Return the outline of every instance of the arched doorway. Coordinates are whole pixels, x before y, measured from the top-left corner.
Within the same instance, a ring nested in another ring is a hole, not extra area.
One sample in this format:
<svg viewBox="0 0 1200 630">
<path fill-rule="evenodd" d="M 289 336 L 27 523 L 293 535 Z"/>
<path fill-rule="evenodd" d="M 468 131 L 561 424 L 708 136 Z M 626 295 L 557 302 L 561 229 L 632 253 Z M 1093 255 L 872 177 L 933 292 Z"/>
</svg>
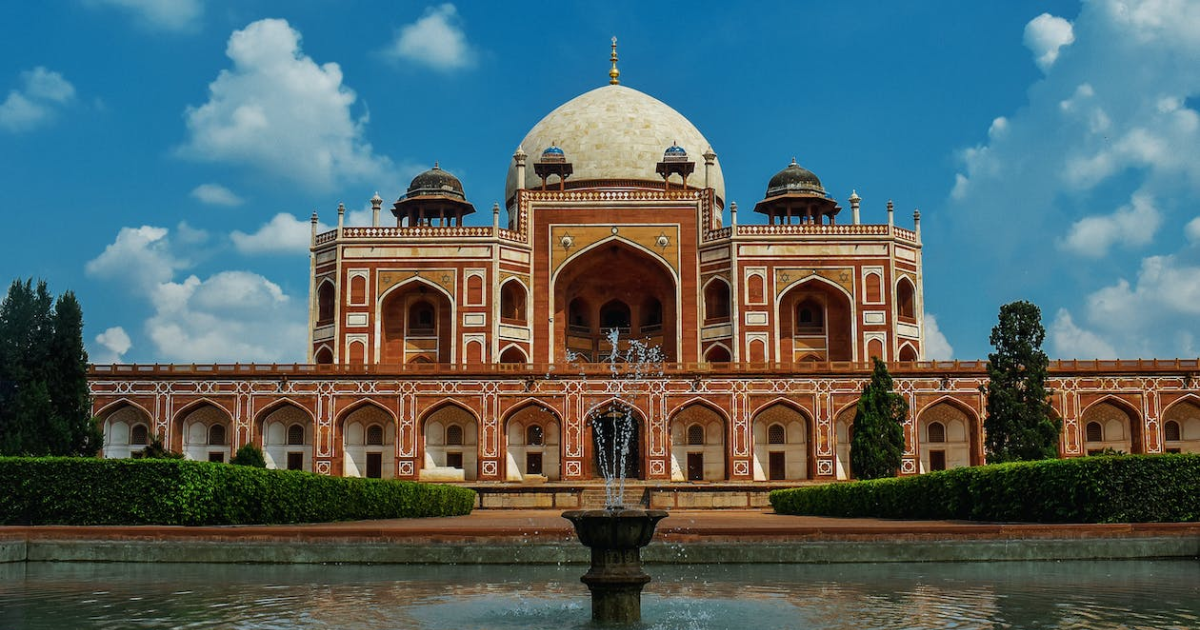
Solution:
<svg viewBox="0 0 1200 630">
<path fill-rule="evenodd" d="M 198 461 L 227 462 L 231 455 L 232 442 L 231 419 L 228 413 L 211 403 L 202 403 L 183 412 L 179 422 L 182 429 L 182 451 L 187 458 Z"/>
<path fill-rule="evenodd" d="M 832 284 L 821 279 L 810 278 L 790 288 L 780 300 L 780 350 L 784 361 L 797 362 L 803 360 L 832 361 L 849 361 L 853 359 L 853 325 L 852 310 L 849 298 L 844 291 Z"/>
<path fill-rule="evenodd" d="M 591 438 L 590 445 L 590 463 L 593 478 L 602 478 L 609 474 L 622 476 L 627 479 L 642 479 L 642 443 L 643 423 L 636 411 L 627 405 L 615 401 L 594 410 L 590 415 L 588 423 L 590 427 Z"/>
<path fill-rule="evenodd" d="M 536 475 L 544 476 L 549 481 L 561 480 L 560 433 L 560 421 L 552 411 L 535 404 L 529 404 L 512 413 L 506 421 L 506 481 L 523 481 L 527 476 Z"/>
<path fill-rule="evenodd" d="M 920 472 L 930 472 L 972 465 L 973 420 L 965 411 L 952 403 L 940 402 L 929 407 L 922 411 L 918 419 L 918 440 L 920 456 Z"/>
<path fill-rule="evenodd" d="M 835 419 L 835 475 L 838 480 L 849 480 L 852 476 L 852 470 L 850 457 L 854 418 L 857 412 L 857 404 L 851 404 L 838 413 Z"/>
<path fill-rule="evenodd" d="M 565 339 L 565 347 L 588 361 L 600 361 L 612 351 L 606 337 L 610 330 L 616 328 L 624 339 L 635 338 L 661 348 L 666 362 L 674 361 L 676 356 L 677 318 L 676 281 L 662 260 L 622 241 L 610 241 L 579 255 L 559 271 L 554 282 L 555 338 Z"/>
<path fill-rule="evenodd" d="M 1169 407 L 1163 417 L 1164 451 L 1171 453 L 1200 453 L 1200 405 L 1190 401 L 1182 401 Z"/>
<path fill-rule="evenodd" d="M 475 417 L 466 409 L 455 404 L 445 404 L 426 416 L 423 426 L 424 456 L 421 477 L 430 479 L 475 481 L 478 476 L 478 427 Z"/>
<path fill-rule="evenodd" d="M 268 411 L 260 420 L 260 432 L 264 457 L 268 468 L 312 471 L 313 427 L 311 416 L 305 411 L 292 403 L 285 403 Z"/>
<path fill-rule="evenodd" d="M 343 475 L 349 477 L 394 478 L 396 425 L 391 414 L 382 408 L 372 404 L 365 404 L 353 410 L 345 416 L 342 422 L 343 452 Z"/>
<path fill-rule="evenodd" d="M 754 479 L 758 481 L 778 481 L 807 479 L 811 477 L 809 468 L 811 459 L 808 418 L 801 411 L 782 403 L 775 403 L 761 410 L 753 417 L 753 433 Z"/>
<path fill-rule="evenodd" d="M 422 280 L 417 280 L 398 287 L 387 294 L 381 305 L 381 329 L 380 362 L 386 364 L 404 364 L 417 362 L 438 363 L 450 363 L 452 355 L 451 335 L 453 327 L 451 301 L 441 289 Z"/>
<path fill-rule="evenodd" d="M 1100 454 L 1108 450 L 1124 453 L 1141 453 L 1140 420 L 1125 405 L 1108 400 L 1093 405 L 1085 410 L 1080 423 L 1084 431 L 1084 449 L 1086 454 L 1091 455 Z"/>
<path fill-rule="evenodd" d="M 671 481 L 717 481 L 727 479 L 725 442 L 726 426 L 724 418 L 714 410 L 702 404 L 692 404 L 682 409 L 672 418 L 670 426 L 671 442 Z"/>
<path fill-rule="evenodd" d="M 105 414 L 102 427 L 104 439 L 102 451 L 104 458 L 138 458 L 153 437 L 150 429 L 152 421 L 146 412 L 132 404 L 124 403 Z"/>
</svg>

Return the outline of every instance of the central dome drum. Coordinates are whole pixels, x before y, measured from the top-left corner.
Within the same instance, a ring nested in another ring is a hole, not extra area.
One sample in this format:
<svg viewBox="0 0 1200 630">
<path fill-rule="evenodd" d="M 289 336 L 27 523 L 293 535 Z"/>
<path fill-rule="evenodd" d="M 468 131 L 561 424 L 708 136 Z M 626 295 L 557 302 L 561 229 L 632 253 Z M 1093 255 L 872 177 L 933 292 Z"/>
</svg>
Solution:
<svg viewBox="0 0 1200 630">
<path fill-rule="evenodd" d="M 520 148 L 534 160 L 550 147 L 559 147 L 575 170 L 568 182 L 591 180 L 635 180 L 662 185 L 662 178 L 655 170 L 668 147 L 679 146 L 696 161 L 697 178 L 688 185 L 703 186 L 703 154 L 712 147 L 694 125 L 671 107 L 648 95 L 622 85 L 606 85 L 583 94 L 560 106 L 537 123 L 521 142 Z M 719 204 L 723 205 L 725 190 L 719 159 L 710 171 L 709 178 Z M 517 172 L 515 164 L 510 161 L 505 198 L 511 201 L 517 188 Z M 527 168 L 525 188 L 539 189 L 542 182 L 532 168 Z"/>
</svg>

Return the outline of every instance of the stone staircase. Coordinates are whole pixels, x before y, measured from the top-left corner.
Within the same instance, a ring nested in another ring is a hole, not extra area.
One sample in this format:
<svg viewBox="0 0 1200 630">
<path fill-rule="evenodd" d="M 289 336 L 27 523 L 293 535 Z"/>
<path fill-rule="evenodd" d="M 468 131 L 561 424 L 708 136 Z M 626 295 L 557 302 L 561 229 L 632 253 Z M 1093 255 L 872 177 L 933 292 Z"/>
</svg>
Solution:
<svg viewBox="0 0 1200 630">
<path fill-rule="evenodd" d="M 649 504 L 649 488 L 633 483 L 627 483 L 622 496 L 624 506 L 646 508 Z M 581 509 L 600 509 L 605 507 L 606 494 L 604 486 L 586 487 L 581 493 L 580 502 Z"/>
</svg>

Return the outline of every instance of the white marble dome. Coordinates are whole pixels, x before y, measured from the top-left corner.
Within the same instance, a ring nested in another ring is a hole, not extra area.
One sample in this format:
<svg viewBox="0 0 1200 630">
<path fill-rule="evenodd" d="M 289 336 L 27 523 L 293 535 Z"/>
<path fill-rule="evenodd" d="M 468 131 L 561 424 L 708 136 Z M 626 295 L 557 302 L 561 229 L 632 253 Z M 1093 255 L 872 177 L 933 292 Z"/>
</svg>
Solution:
<svg viewBox="0 0 1200 630">
<path fill-rule="evenodd" d="M 675 144 L 685 149 L 690 160 L 696 163 L 695 172 L 689 178 L 689 186 L 704 186 L 704 161 L 702 155 L 711 146 L 694 125 L 671 107 L 639 91 L 620 85 L 606 85 L 583 94 L 558 107 L 537 123 L 521 142 L 520 147 L 528 155 L 525 187 L 538 189 L 542 184 L 533 167 L 548 147 L 559 146 L 574 169 L 568 182 L 597 179 L 627 179 L 661 182 L 663 178 L 655 172 L 657 162 L 662 161 L 665 150 Z M 725 193 L 719 158 L 714 165 L 709 179 L 718 199 L 723 201 Z M 516 165 L 510 161 L 505 198 L 511 200 L 517 187 Z"/>
</svg>

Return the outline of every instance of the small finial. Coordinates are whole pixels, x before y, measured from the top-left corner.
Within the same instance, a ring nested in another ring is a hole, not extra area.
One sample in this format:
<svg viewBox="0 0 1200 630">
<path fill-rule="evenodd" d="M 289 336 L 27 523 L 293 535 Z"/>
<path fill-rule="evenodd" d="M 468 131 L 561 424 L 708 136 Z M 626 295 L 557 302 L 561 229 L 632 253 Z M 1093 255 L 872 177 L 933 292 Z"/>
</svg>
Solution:
<svg viewBox="0 0 1200 630">
<path fill-rule="evenodd" d="M 791 160 L 790 166 L 798 166 L 795 156 L 793 156 Z"/>
<path fill-rule="evenodd" d="M 436 159 L 434 165 L 433 170 L 440 170 L 440 166 L 438 161 Z"/>
<path fill-rule="evenodd" d="M 611 85 L 619 85 L 619 77 L 620 73 L 617 67 L 618 56 L 617 53 L 617 39 L 614 35 L 612 38 L 612 48 L 610 60 L 612 64 L 611 69 L 609 73 Z"/>
<path fill-rule="evenodd" d="M 856 190 L 852 190 L 852 193 L 849 199 L 852 203 L 861 201 L 861 198 L 857 195 Z"/>
<path fill-rule="evenodd" d="M 311 215 L 311 221 L 314 225 L 319 222 L 318 221 L 318 214 L 316 210 L 317 209 L 314 209 Z"/>
<path fill-rule="evenodd" d="M 919 222 L 920 220 L 921 214 L 919 210 L 920 209 L 914 209 L 913 217 L 915 222 Z"/>
<path fill-rule="evenodd" d="M 338 213 L 340 214 L 344 214 L 345 212 L 345 207 L 343 203 L 339 203 L 338 208 Z"/>
<path fill-rule="evenodd" d="M 500 208 L 498 202 L 494 202 L 493 209 L 492 209 L 494 214 L 498 214 L 500 212 Z"/>
<path fill-rule="evenodd" d="M 887 208 L 888 212 L 892 212 L 894 210 L 894 206 L 893 202 L 890 198 L 887 202 Z"/>
<path fill-rule="evenodd" d="M 382 203 L 383 199 L 382 199 L 379 194 L 377 190 L 371 200 L 372 204 L 378 204 Z"/>
</svg>

